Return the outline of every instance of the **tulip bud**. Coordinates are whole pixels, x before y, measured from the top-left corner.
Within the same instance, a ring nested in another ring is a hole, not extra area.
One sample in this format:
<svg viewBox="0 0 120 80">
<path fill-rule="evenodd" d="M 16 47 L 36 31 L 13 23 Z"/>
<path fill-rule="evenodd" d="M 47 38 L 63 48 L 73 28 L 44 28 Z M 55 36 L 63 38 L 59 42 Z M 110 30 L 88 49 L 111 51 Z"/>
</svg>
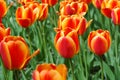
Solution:
<svg viewBox="0 0 120 80">
<path fill-rule="evenodd" d="M 67 73 L 67 69 L 65 65 L 63 64 L 59 64 L 57 67 L 55 64 L 51 64 L 43 63 L 45 64 L 41 64 L 37 65 L 36 69 L 34 70 L 32 76 L 33 80 L 66 80 Z"/>
<path fill-rule="evenodd" d="M 16 69 L 21 69 L 25 67 L 25 66 L 32 57 L 39 53 L 39 50 L 38 50 L 31 55 L 30 54 L 28 46 L 23 38 L 19 36 L 7 36 L 1 41 L 0 46 L 0 55 L 2 59 L 3 63 L 6 68 L 11 70 Z"/>
<path fill-rule="evenodd" d="M 93 31 L 89 34 L 88 39 L 88 46 L 92 52 L 93 52 L 97 55 L 100 56 L 104 54 L 106 53 L 104 52 L 107 52 L 110 47 L 111 41 L 111 39 L 109 31 L 105 30 L 98 29 L 100 30 Z"/>
</svg>

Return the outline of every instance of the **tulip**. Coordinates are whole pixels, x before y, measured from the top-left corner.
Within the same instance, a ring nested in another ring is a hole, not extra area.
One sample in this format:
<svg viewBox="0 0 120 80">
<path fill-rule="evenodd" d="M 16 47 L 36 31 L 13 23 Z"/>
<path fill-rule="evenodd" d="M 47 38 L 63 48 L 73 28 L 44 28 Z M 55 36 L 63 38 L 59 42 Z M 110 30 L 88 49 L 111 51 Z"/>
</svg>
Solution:
<svg viewBox="0 0 120 80">
<path fill-rule="evenodd" d="M 51 64 L 43 63 L 45 64 L 41 64 L 37 65 L 36 69 L 34 70 L 32 76 L 33 80 L 66 80 L 67 73 L 67 69 L 65 65 L 63 64 L 59 64 L 57 67 L 55 64 Z"/>
<path fill-rule="evenodd" d="M 5 28 L 3 24 L 1 22 L 0 25 L 0 43 L 2 41 L 4 37 L 10 35 L 10 28 Z"/>
<path fill-rule="evenodd" d="M 9 4 L 11 5 L 7 7 L 6 2 L 4 0 L 0 0 L 0 19 L 2 19 L 6 14 L 8 10 L 12 4 Z M 1 21 L 0 20 L 0 22 L 1 22 Z"/>
<path fill-rule="evenodd" d="M 115 7 L 120 7 L 120 1 L 116 0 L 104 0 L 101 5 L 101 13 L 105 16 L 109 18 L 111 18 L 111 13 L 112 9 L 117 8 Z"/>
<path fill-rule="evenodd" d="M 35 51 L 31 56 L 29 50 L 29 49 L 27 44 L 23 38 L 19 36 L 7 36 L 1 41 L 0 46 L 0 55 L 2 59 L 4 65 L 7 69 L 12 70 L 21 69 L 25 67 L 30 59 L 34 56 L 39 53 L 39 49 Z"/>
<path fill-rule="evenodd" d="M 60 16 L 58 24 L 58 26 L 61 30 L 65 30 L 66 28 L 70 28 L 76 30 L 77 30 L 79 35 L 83 35 L 88 27 L 91 23 L 92 20 L 91 19 L 88 23 L 87 20 L 82 16 L 78 16 L 74 15 L 69 17 Z"/>
<path fill-rule="evenodd" d="M 63 15 L 72 15 L 77 14 L 86 13 L 88 9 L 88 5 L 84 2 L 72 2 L 62 1 L 60 4 L 60 14 Z"/>
<path fill-rule="evenodd" d="M 93 5 L 97 8 L 100 9 L 101 9 L 101 5 L 104 0 L 92 0 Z"/>
<path fill-rule="evenodd" d="M 72 30 L 68 28 L 64 31 L 62 31 L 62 30 L 57 32 L 56 37 L 55 35 L 54 43 L 57 50 L 62 57 L 67 58 L 71 58 L 76 54 L 78 53 L 79 49 L 79 42 L 78 35 L 76 30 Z"/>
<path fill-rule="evenodd" d="M 55 6 L 53 5 L 57 4 L 58 0 L 41 0 L 42 3 L 46 3 L 50 6 Z"/>
<path fill-rule="evenodd" d="M 38 20 L 41 20 L 39 21 L 46 19 L 48 15 L 48 4 L 44 3 L 41 3 L 39 6 L 40 11 L 39 14 Z"/>
<path fill-rule="evenodd" d="M 24 28 L 28 28 L 30 26 L 38 19 L 39 13 L 39 9 L 38 5 L 39 7 L 39 3 L 35 2 L 30 2 L 32 3 L 29 3 L 23 6 L 17 8 L 16 13 L 16 20 L 18 24 Z"/>
<path fill-rule="evenodd" d="M 100 30 L 93 31 L 89 34 L 88 39 L 88 46 L 92 52 L 94 52 L 96 55 L 101 56 L 104 54 L 106 53 L 104 52 L 107 52 L 110 47 L 111 41 L 111 39 L 109 31 L 105 30 L 98 29 Z"/>
<path fill-rule="evenodd" d="M 120 25 L 120 15 L 119 17 L 120 13 L 120 8 L 116 8 L 112 9 L 111 15 L 113 23 L 116 24 Z"/>
</svg>

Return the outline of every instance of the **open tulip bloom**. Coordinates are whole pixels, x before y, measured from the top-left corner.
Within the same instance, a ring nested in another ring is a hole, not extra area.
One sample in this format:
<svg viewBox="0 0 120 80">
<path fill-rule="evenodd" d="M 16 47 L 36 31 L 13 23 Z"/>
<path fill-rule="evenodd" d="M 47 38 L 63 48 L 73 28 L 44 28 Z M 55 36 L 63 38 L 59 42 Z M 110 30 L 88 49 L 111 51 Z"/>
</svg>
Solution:
<svg viewBox="0 0 120 80">
<path fill-rule="evenodd" d="M 42 64 L 38 64 L 36 68 L 33 72 L 32 76 L 33 80 L 66 80 L 67 73 L 67 69 L 65 65 L 64 64 L 60 64 L 57 66 L 54 64 L 50 64 L 44 63 Z"/>
<path fill-rule="evenodd" d="M 0 46 L 0 55 L 2 59 L 3 63 L 6 68 L 11 70 L 16 69 L 21 69 L 25 67 L 26 64 L 27 66 L 28 61 L 34 56 L 39 53 L 39 49 L 35 51 L 31 56 L 29 50 L 29 49 L 25 41 L 22 37 L 18 36 L 7 36 L 1 41 Z"/>
</svg>

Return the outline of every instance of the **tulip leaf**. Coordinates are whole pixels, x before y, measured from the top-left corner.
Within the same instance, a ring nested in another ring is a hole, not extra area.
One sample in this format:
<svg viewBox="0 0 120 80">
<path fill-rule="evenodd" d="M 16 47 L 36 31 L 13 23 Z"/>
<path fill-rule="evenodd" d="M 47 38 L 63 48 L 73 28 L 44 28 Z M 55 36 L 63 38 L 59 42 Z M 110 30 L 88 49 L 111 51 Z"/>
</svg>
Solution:
<svg viewBox="0 0 120 80">
<path fill-rule="evenodd" d="M 115 80 L 115 77 L 112 71 L 108 65 L 104 62 L 103 61 L 103 65 L 104 71 L 109 78 L 109 80 Z"/>
</svg>

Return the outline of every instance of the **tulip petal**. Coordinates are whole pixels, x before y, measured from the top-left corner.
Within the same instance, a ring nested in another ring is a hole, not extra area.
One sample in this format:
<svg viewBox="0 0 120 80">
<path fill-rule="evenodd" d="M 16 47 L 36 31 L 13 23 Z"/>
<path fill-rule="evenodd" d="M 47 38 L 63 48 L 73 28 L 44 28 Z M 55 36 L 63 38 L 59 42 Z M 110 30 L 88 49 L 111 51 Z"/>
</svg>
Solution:
<svg viewBox="0 0 120 80">
<path fill-rule="evenodd" d="M 40 50 L 38 48 L 32 55 L 26 58 L 20 68 L 21 69 L 25 66 L 30 59 L 35 56 L 39 53 L 40 53 Z"/>
<path fill-rule="evenodd" d="M 32 75 L 32 79 L 35 80 L 40 80 L 39 72 L 36 70 L 34 70 Z"/>
<path fill-rule="evenodd" d="M 26 28 L 30 26 L 31 25 L 31 21 L 28 17 L 27 19 L 17 18 L 17 20 L 18 24 Z"/>
<path fill-rule="evenodd" d="M 21 62 L 22 64 L 27 57 L 29 53 L 28 48 L 22 41 L 16 40 L 18 41 L 11 41 L 7 42 L 7 43 L 10 53 L 12 63 L 12 67 L 15 69 L 19 69 L 21 65 Z"/>
<path fill-rule="evenodd" d="M 36 67 L 36 70 L 40 72 L 43 70 L 47 70 L 56 69 L 56 65 L 55 64 L 51 64 L 43 63 L 45 64 L 41 64 Z"/>
<path fill-rule="evenodd" d="M 60 37 L 57 42 L 56 45 L 56 47 L 61 56 L 62 56 L 66 58 L 72 58 L 76 52 L 76 47 L 75 43 L 72 38 L 71 38 L 67 36 L 65 37 Z"/>
<path fill-rule="evenodd" d="M 106 39 L 102 36 L 96 36 L 92 39 L 91 43 L 91 47 L 94 53 L 100 56 L 104 54 L 107 50 L 108 48 L 108 44 Z"/>
<path fill-rule="evenodd" d="M 65 65 L 63 64 L 61 64 L 57 66 L 57 70 L 63 78 L 63 80 L 66 80 L 67 74 L 67 69 Z"/>
<path fill-rule="evenodd" d="M 0 55 L 1 55 L 4 66 L 5 66 L 9 69 L 12 69 L 12 64 L 10 54 L 8 48 L 8 47 L 5 42 L 2 41 L 0 44 Z"/>
</svg>

